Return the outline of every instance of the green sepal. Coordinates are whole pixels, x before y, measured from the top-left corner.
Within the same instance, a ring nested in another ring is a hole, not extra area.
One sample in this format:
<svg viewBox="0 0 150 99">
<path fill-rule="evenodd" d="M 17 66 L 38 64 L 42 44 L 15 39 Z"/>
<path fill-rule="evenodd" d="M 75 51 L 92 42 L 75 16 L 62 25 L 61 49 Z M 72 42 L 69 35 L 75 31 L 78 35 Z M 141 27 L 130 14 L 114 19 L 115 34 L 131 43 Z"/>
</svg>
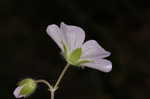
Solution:
<svg viewBox="0 0 150 99">
<path fill-rule="evenodd" d="M 21 86 L 28 83 L 33 83 L 34 81 L 34 80 L 30 78 L 27 78 L 23 80 L 18 83 L 19 86 Z"/>
<path fill-rule="evenodd" d="M 75 49 L 71 54 L 70 52 L 69 56 L 67 58 L 67 59 L 70 64 L 75 65 L 79 62 L 78 61 L 80 58 L 82 54 L 82 49 L 80 48 Z"/>
<path fill-rule="evenodd" d="M 31 83 L 29 84 L 25 84 L 20 92 L 21 95 L 25 95 L 26 97 L 30 95 L 34 92 L 36 88 L 36 84 Z"/>
<path fill-rule="evenodd" d="M 37 86 L 37 84 L 33 79 L 29 78 L 25 79 L 20 82 L 19 83 L 20 88 L 22 86 L 24 87 L 20 90 L 20 94 L 25 96 L 26 97 L 32 94 L 35 90 Z"/>
<path fill-rule="evenodd" d="M 64 51 L 63 55 L 65 59 L 66 58 L 68 54 L 68 50 L 66 45 L 63 44 Z"/>
<path fill-rule="evenodd" d="M 88 63 L 92 61 L 86 60 L 79 60 L 81 61 L 77 61 L 79 62 L 75 65 L 79 66 L 85 63 Z"/>
</svg>

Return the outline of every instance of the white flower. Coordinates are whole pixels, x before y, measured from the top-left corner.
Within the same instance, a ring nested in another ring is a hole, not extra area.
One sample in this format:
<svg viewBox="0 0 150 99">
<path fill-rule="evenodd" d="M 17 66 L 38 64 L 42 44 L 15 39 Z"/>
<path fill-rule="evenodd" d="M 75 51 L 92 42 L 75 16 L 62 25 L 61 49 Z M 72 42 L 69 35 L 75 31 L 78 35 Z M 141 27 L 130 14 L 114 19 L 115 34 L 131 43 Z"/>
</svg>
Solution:
<svg viewBox="0 0 150 99">
<path fill-rule="evenodd" d="M 84 30 L 79 27 L 70 25 L 67 25 L 63 23 L 61 23 L 59 28 L 57 25 L 53 24 L 48 26 L 47 28 L 47 32 L 50 37 L 55 41 L 61 50 L 62 53 L 67 62 L 72 65 L 80 66 L 84 66 L 95 69 L 105 72 L 107 72 L 111 71 L 112 67 L 112 65 L 110 61 L 103 58 L 110 56 L 110 52 L 106 51 L 94 40 L 89 40 L 84 43 L 85 38 L 85 34 Z"/>
</svg>

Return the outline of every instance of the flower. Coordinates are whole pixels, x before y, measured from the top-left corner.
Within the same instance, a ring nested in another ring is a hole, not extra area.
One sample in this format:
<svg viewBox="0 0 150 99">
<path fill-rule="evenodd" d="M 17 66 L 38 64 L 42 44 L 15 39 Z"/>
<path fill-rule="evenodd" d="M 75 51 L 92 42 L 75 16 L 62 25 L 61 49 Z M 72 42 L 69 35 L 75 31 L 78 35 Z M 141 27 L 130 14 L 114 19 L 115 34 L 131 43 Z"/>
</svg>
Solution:
<svg viewBox="0 0 150 99">
<path fill-rule="evenodd" d="M 95 69 L 105 72 L 107 72 L 111 71 L 112 67 L 112 63 L 108 60 L 104 59 L 106 57 L 110 56 L 110 52 L 107 51 L 100 46 L 97 42 L 98 41 L 93 40 L 89 40 L 85 42 L 84 43 L 85 37 L 85 33 L 83 29 L 77 26 L 68 25 L 62 22 L 59 28 L 57 25 L 53 24 L 48 26 L 46 32 L 47 30 L 48 35 L 54 40 L 61 50 L 61 52 L 65 59 L 69 64 L 77 66 L 81 66 L 84 67 L 84 66 Z"/>
<path fill-rule="evenodd" d="M 37 84 L 33 79 L 29 78 L 25 79 L 20 82 L 19 82 L 18 86 L 14 91 L 13 93 L 16 98 L 20 98 L 29 96 L 30 95 L 34 92 L 37 86 Z"/>
</svg>

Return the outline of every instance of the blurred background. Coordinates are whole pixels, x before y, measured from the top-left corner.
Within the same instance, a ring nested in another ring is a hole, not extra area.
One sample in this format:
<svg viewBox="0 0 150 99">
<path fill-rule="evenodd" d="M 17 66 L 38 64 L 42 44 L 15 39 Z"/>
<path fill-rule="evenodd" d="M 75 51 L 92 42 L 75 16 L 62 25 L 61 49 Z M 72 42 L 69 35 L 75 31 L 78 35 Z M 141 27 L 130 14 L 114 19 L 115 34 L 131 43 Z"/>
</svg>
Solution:
<svg viewBox="0 0 150 99">
<path fill-rule="evenodd" d="M 46 27 L 50 24 L 55 24 L 59 25 L 61 22 L 82 27 L 86 33 L 86 40 L 93 39 L 97 40 L 99 44 L 112 53 L 108 59 L 112 61 L 113 65 L 113 70 L 109 73 L 105 73 L 95 70 L 87 68 L 83 69 L 76 67 L 71 67 L 69 69 L 60 85 L 60 89 L 56 93 L 55 99 L 150 99 L 149 89 L 150 89 L 150 41 L 150 0 L 144 0 L 141 1 L 137 0 L 70 0 L 0 0 L 0 59 L 0 99 L 15 99 L 13 92 L 16 87 L 17 82 L 25 78 L 30 77 L 37 79 L 44 79 L 50 81 L 50 83 L 55 83 L 62 69 L 64 68 L 65 62 L 63 58 L 60 54 L 60 50 L 54 42 L 46 33 Z M 34 94 L 26 99 L 50 99 L 50 95 L 45 85 L 40 84 Z"/>
</svg>

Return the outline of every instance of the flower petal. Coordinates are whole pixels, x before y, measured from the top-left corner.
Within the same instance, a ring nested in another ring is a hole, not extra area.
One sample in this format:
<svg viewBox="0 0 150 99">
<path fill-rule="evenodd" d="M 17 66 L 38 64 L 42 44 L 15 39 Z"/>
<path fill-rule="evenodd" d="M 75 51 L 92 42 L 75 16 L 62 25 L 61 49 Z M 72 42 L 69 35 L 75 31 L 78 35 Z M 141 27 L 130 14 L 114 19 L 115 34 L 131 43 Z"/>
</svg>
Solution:
<svg viewBox="0 0 150 99">
<path fill-rule="evenodd" d="M 23 95 L 21 95 L 20 92 L 24 86 L 21 86 L 17 87 L 13 93 L 16 98 L 20 98 L 25 96 Z"/>
<path fill-rule="evenodd" d="M 65 38 L 68 45 L 66 46 L 69 47 L 69 50 L 72 51 L 77 48 L 80 48 L 81 47 L 83 42 L 84 42 L 85 37 L 85 33 L 83 29 L 79 27 L 70 25 L 67 25 L 63 23 L 62 22 L 60 28 L 65 35 L 64 34 L 65 37 L 63 38 Z"/>
<path fill-rule="evenodd" d="M 85 42 L 82 47 L 83 55 L 82 53 L 81 59 L 89 59 L 94 57 L 98 57 L 103 58 L 110 56 L 110 52 L 107 51 L 103 48 L 94 40 L 90 40 L 86 42 Z"/>
<path fill-rule="evenodd" d="M 63 46 L 64 41 L 63 34 L 60 30 L 60 29 L 57 25 L 53 24 L 48 26 L 46 32 L 47 30 L 48 35 L 53 39 L 62 51 L 64 51 Z"/>
<path fill-rule="evenodd" d="M 105 59 L 97 59 L 95 60 L 93 61 L 95 62 L 91 62 L 83 64 L 82 65 L 90 68 L 100 70 L 98 71 L 109 72 L 112 70 L 112 63 L 109 61 Z"/>
</svg>

